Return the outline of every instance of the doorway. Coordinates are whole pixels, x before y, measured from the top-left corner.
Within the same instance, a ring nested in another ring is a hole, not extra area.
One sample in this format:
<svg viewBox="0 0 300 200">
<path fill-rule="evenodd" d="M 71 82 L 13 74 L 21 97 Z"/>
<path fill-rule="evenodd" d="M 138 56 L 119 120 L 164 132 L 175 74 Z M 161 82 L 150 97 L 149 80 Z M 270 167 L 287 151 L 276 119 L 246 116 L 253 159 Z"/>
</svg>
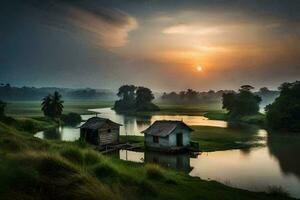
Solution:
<svg viewBox="0 0 300 200">
<path fill-rule="evenodd" d="M 183 134 L 182 133 L 178 133 L 176 136 L 177 142 L 177 146 L 183 146 Z"/>
</svg>

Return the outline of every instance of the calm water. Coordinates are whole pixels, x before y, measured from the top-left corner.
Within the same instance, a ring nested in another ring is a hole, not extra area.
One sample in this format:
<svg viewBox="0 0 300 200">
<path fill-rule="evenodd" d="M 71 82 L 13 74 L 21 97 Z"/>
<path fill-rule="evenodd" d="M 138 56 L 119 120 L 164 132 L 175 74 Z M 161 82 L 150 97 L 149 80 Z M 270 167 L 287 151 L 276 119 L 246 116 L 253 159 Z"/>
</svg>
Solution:
<svg viewBox="0 0 300 200">
<path fill-rule="evenodd" d="M 184 171 L 191 176 L 199 177 L 206 180 L 215 180 L 230 186 L 255 191 L 267 191 L 270 186 L 279 186 L 286 190 L 292 197 L 300 198 L 300 162 L 298 159 L 296 154 L 289 158 L 284 157 L 282 158 L 270 150 L 269 147 L 263 147 L 261 148 L 254 148 L 248 151 L 236 150 L 220 151 L 200 154 L 194 158 L 186 154 L 180 155 L 165 155 L 160 153 L 150 152 L 137 152 L 125 150 L 122 150 L 118 153 L 119 159 L 136 162 L 154 162 L 166 167 Z"/>
<path fill-rule="evenodd" d="M 88 110 L 96 113 L 93 115 L 82 115 L 82 119 L 86 120 L 97 115 L 99 117 L 107 118 L 122 125 L 120 128 L 120 135 L 135 135 L 142 136 L 141 131 L 145 130 L 152 123 L 157 120 L 182 120 L 189 125 L 203 125 L 208 126 L 227 127 L 227 122 L 218 120 L 209 120 L 202 116 L 175 115 L 163 115 L 141 116 L 130 116 L 118 114 L 113 110 L 109 108 L 103 108 L 99 109 L 92 109 Z M 43 139 L 55 139 L 67 141 L 73 141 L 79 138 L 80 134 L 80 130 L 77 128 L 81 125 L 79 123 L 76 127 L 66 126 L 48 130 L 46 131 L 42 131 L 38 132 L 35 136 Z"/>
<path fill-rule="evenodd" d="M 150 152 L 138 152 L 121 150 L 114 155 L 121 159 L 136 162 L 155 162 L 163 166 L 184 171 L 192 176 L 200 177 L 202 179 L 218 181 L 230 186 L 255 191 L 266 191 L 268 187 L 275 186 L 279 186 L 283 188 L 287 191 L 294 197 L 300 198 L 300 161 L 299 157 L 300 151 L 300 136 L 273 135 L 269 134 L 263 129 L 250 129 L 254 135 L 258 135 L 262 137 L 261 143 L 265 143 L 264 147 L 248 149 L 249 150 L 238 150 L 220 151 L 208 153 L 203 153 L 195 157 L 191 157 L 188 155 L 168 155 L 160 153 Z M 156 120 L 162 119 L 171 120 L 181 120 L 190 125 L 199 125 L 225 127 L 229 126 L 225 121 L 209 120 L 202 116 L 174 116 L 164 115 L 142 116 L 138 117 L 121 115 L 108 108 L 103 109 L 95 109 L 89 110 L 99 114 L 97 116 L 108 118 L 123 125 L 120 130 L 122 135 L 138 135 L 142 136 L 141 131 L 145 129 Z M 79 138 L 79 129 L 75 127 L 60 127 L 60 128 L 39 132 L 35 135 L 40 138 L 55 139 L 69 141 L 73 141 Z M 81 117 L 85 120 L 96 115 L 84 115 Z M 245 129 L 238 129 L 244 132 Z"/>
</svg>

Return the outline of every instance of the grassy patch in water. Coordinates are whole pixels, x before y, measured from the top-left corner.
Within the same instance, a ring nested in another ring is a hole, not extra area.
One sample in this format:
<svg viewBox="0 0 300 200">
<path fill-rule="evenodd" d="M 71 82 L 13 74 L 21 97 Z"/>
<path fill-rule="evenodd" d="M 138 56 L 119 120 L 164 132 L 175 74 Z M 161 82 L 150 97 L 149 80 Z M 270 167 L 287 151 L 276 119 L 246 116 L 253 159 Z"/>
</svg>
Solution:
<svg viewBox="0 0 300 200">
<path fill-rule="evenodd" d="M 260 145 L 262 145 L 257 142 L 266 138 L 257 135 L 258 129 L 254 127 L 242 128 L 243 127 L 229 128 L 212 127 L 206 126 L 192 126 L 193 131 L 191 134 L 191 140 L 199 143 L 201 151 L 209 151 L 226 150 L 235 149 L 248 148 Z"/>
</svg>

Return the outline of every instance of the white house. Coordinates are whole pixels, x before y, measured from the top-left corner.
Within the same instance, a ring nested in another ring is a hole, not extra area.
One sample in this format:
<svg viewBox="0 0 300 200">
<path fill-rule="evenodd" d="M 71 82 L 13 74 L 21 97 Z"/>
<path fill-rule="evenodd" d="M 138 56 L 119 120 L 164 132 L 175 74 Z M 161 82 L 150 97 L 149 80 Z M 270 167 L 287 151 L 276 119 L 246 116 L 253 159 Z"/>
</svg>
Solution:
<svg viewBox="0 0 300 200">
<path fill-rule="evenodd" d="M 181 121 L 180 121 L 158 120 L 160 121 L 155 121 L 152 125 L 142 132 L 145 136 L 144 138 L 145 146 L 146 148 L 155 150 L 172 152 L 175 151 L 179 151 L 187 149 L 190 145 L 190 132 L 193 131 L 190 127 L 183 122 Z"/>
</svg>

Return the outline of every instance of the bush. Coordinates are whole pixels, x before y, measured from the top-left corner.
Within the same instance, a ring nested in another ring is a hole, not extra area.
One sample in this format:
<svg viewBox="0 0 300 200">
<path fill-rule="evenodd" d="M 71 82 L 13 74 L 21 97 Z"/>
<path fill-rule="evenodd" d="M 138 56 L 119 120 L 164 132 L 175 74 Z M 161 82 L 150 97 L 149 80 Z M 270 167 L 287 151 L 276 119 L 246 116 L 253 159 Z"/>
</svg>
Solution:
<svg viewBox="0 0 300 200">
<path fill-rule="evenodd" d="M 85 153 L 84 156 L 84 160 L 85 164 L 89 165 L 93 165 L 101 162 L 103 159 L 100 153 L 95 152 L 93 151 L 89 151 Z"/>
<path fill-rule="evenodd" d="M 73 147 L 69 147 L 64 149 L 60 152 L 61 156 L 65 158 L 74 163 L 81 164 L 83 164 L 84 158 L 82 152 L 81 153 L 80 149 Z"/>
<path fill-rule="evenodd" d="M 104 178 L 108 177 L 112 178 L 113 177 L 117 177 L 119 174 L 119 172 L 112 166 L 105 162 L 99 164 L 93 168 L 93 171 L 97 178 L 101 179 Z"/>
<path fill-rule="evenodd" d="M 148 178 L 158 179 L 163 178 L 163 174 L 160 167 L 156 164 L 146 164 L 145 168 L 146 170 L 146 174 Z"/>
<path fill-rule="evenodd" d="M 82 119 L 80 115 L 76 113 L 68 113 L 67 115 L 63 114 L 61 117 L 61 120 L 67 125 L 76 125 L 80 123 Z"/>
</svg>

